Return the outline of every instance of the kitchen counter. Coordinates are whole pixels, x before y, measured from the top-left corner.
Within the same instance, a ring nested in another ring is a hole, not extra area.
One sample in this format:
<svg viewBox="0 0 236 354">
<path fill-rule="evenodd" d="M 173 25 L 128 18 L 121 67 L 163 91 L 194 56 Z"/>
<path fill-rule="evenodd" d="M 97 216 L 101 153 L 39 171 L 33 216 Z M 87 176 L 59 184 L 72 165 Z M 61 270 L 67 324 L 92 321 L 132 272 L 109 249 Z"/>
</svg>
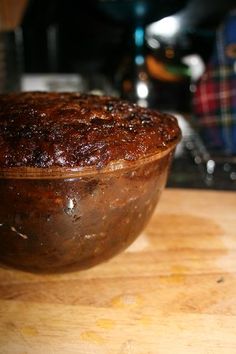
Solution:
<svg viewBox="0 0 236 354">
<path fill-rule="evenodd" d="M 152 219 L 143 233 L 128 250 L 106 263 L 86 271 L 59 275 L 36 275 L 5 269 L 0 269 L 0 354 L 43 354 L 47 353 L 80 354 L 202 354 L 236 354 L 236 192 L 205 191 L 176 189 L 166 189 Z"/>
</svg>

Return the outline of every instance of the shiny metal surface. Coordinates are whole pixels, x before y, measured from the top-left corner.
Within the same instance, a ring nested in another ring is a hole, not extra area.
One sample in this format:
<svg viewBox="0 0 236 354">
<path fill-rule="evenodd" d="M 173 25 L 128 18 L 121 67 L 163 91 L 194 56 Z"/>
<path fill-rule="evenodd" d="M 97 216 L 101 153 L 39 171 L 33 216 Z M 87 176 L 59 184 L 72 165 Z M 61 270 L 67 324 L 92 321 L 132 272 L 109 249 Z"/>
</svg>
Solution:
<svg viewBox="0 0 236 354">
<path fill-rule="evenodd" d="M 168 185 L 172 187 L 196 188 L 225 190 L 236 190 L 236 156 L 226 156 L 213 151 L 209 151 L 204 144 L 199 134 L 193 128 L 189 122 L 190 118 L 185 118 L 183 115 L 175 114 L 178 119 L 182 131 L 183 137 L 177 148 L 175 158 L 173 162 Z"/>
</svg>

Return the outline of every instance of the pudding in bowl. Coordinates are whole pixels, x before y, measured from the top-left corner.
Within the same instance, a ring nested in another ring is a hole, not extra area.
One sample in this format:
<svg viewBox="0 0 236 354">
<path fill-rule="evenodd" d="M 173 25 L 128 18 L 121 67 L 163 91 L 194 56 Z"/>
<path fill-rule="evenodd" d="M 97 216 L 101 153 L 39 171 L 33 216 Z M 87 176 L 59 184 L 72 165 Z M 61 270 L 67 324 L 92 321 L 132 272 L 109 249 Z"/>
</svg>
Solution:
<svg viewBox="0 0 236 354">
<path fill-rule="evenodd" d="M 108 259 L 124 249 L 141 233 L 150 218 L 165 185 L 172 156 L 181 134 L 176 119 L 169 115 L 150 110 L 116 98 L 75 93 L 27 92 L 0 95 L 0 197 L 2 202 L 0 208 L 0 264 L 32 272 L 62 272 L 87 268 Z"/>
</svg>

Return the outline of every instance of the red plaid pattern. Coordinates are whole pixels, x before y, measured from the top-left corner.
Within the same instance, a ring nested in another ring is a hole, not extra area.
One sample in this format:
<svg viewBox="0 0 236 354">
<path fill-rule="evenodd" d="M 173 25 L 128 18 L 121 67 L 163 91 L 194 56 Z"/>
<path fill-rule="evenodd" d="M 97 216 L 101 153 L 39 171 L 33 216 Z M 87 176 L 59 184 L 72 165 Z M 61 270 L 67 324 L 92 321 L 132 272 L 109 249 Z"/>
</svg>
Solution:
<svg viewBox="0 0 236 354">
<path fill-rule="evenodd" d="M 203 139 L 208 147 L 229 154 L 236 154 L 236 58 L 228 57 L 228 47 L 234 43 L 236 44 L 236 13 L 229 16 L 224 25 L 220 29 L 217 34 L 217 41 L 215 50 L 210 62 L 206 68 L 205 72 L 199 82 L 193 100 L 193 109 L 195 117 L 195 122 Z"/>
</svg>

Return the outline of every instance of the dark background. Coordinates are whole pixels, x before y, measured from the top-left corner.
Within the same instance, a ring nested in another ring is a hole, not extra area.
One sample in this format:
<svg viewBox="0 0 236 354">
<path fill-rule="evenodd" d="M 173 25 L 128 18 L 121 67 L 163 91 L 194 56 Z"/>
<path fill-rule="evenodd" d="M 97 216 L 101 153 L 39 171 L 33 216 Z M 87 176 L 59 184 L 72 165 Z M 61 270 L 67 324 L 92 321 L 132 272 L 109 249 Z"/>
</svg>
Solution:
<svg viewBox="0 0 236 354">
<path fill-rule="evenodd" d="M 123 55 L 131 49 L 130 30 L 136 20 L 133 15 L 132 8 L 135 1 L 123 0 L 118 1 L 92 0 L 81 1 L 75 0 L 30 0 L 23 22 L 24 56 L 24 70 L 28 73 L 43 72 L 80 73 L 91 74 L 95 72 L 100 72 L 112 78 Z M 214 41 L 215 30 L 229 10 L 236 5 L 236 0 L 158 0 L 154 1 L 146 0 L 148 10 L 144 20 L 145 25 L 177 12 L 182 12 L 184 16 L 183 38 L 179 39 L 181 50 L 185 53 L 199 53 L 206 62 L 210 55 Z"/>
</svg>

